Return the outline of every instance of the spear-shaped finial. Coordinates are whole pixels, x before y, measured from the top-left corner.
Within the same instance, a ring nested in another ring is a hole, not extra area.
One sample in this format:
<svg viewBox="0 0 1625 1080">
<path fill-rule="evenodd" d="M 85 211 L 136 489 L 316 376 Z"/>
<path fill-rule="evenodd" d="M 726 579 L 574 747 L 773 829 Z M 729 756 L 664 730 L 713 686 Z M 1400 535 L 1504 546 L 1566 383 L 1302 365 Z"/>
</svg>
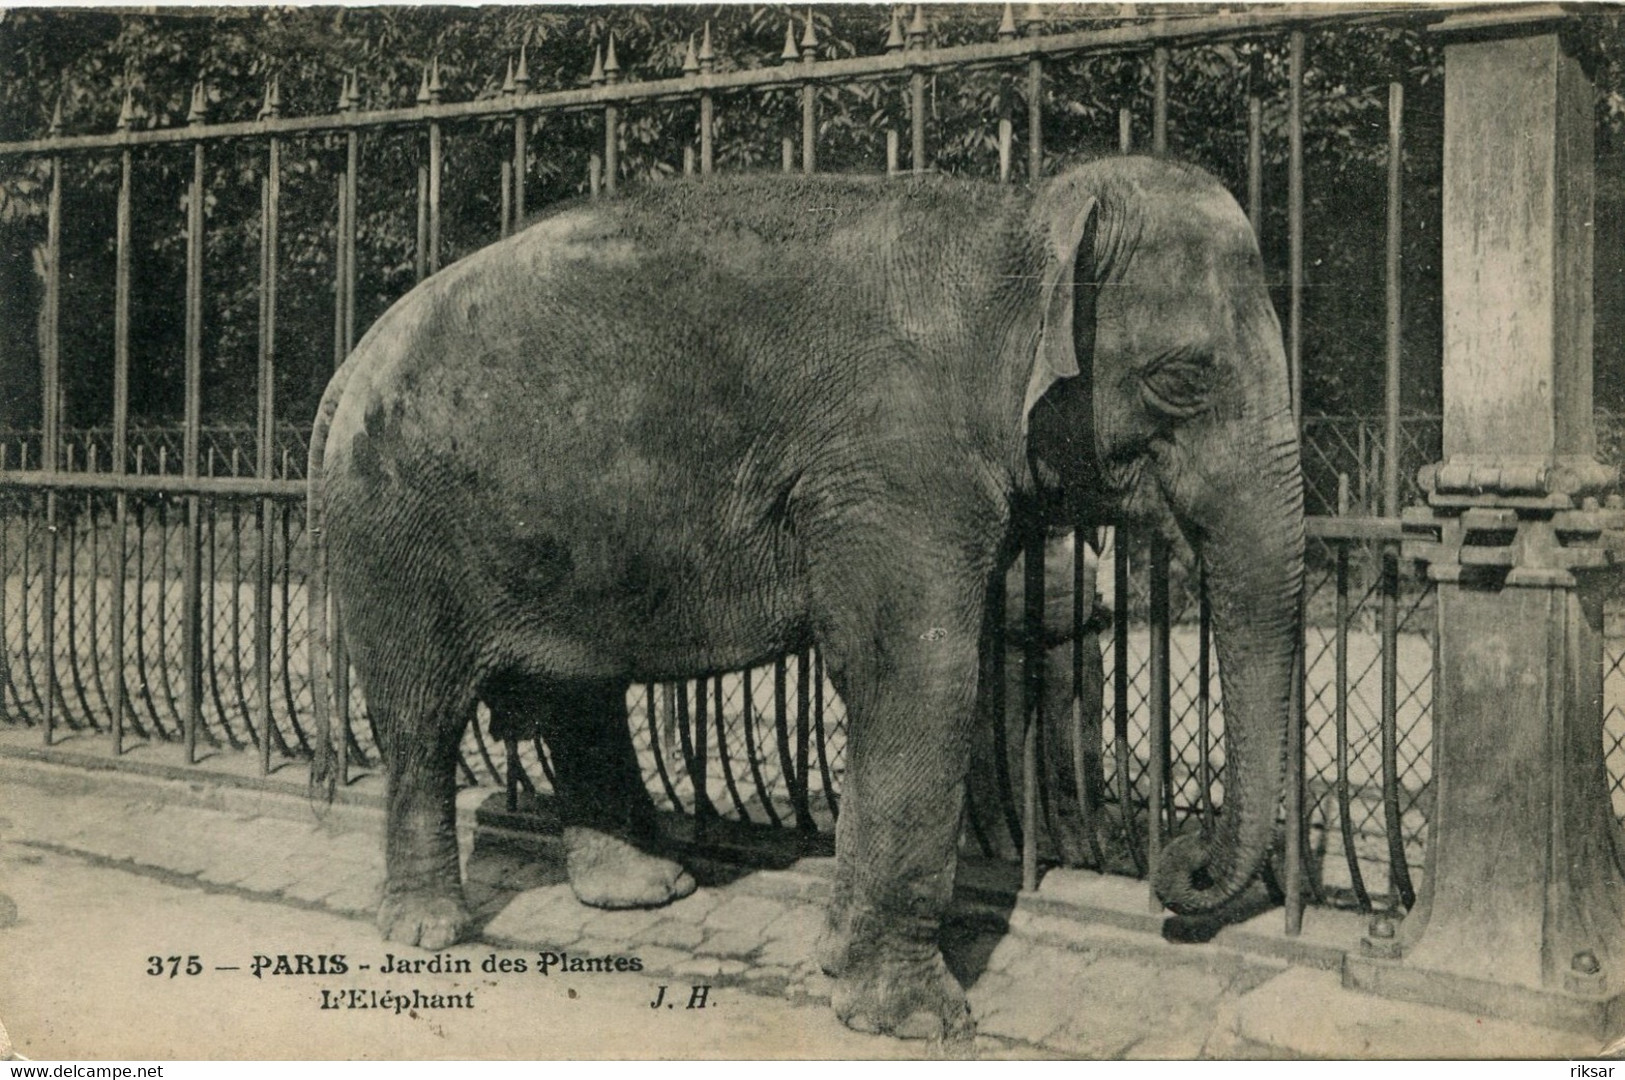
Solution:
<svg viewBox="0 0 1625 1080">
<path fill-rule="evenodd" d="M 685 76 L 690 76 L 700 72 L 700 66 L 696 51 L 696 36 L 691 33 L 688 42 L 682 66 L 682 70 Z"/>
<path fill-rule="evenodd" d="M 431 61 L 428 89 L 430 99 L 432 103 L 438 103 L 443 89 L 437 56 Z"/>
<path fill-rule="evenodd" d="M 416 102 L 419 106 L 430 104 L 432 100 L 430 91 L 429 68 L 426 64 L 422 70 L 420 86 L 416 96 Z"/>
<path fill-rule="evenodd" d="M 807 60 L 814 60 L 819 41 L 816 33 L 812 8 L 808 7 L 804 31 L 800 41 L 803 58 Z"/>
<path fill-rule="evenodd" d="M 892 52 L 903 49 L 906 43 L 901 20 L 900 9 L 894 6 L 891 13 L 891 20 L 887 38 L 884 46 L 887 52 Z"/>
<path fill-rule="evenodd" d="M 589 83 L 595 86 L 603 84 L 606 78 L 604 67 L 602 47 L 598 45 L 595 49 L 595 55 L 593 67 L 589 76 Z"/>
<path fill-rule="evenodd" d="M 1012 2 L 1006 2 L 997 34 L 1001 40 L 1008 40 L 1017 36 L 1018 32 Z"/>
<path fill-rule="evenodd" d="M 361 102 L 361 96 L 359 92 L 359 73 L 353 68 L 350 73 L 350 83 L 348 99 L 348 108 L 352 111 L 358 110 Z"/>
<path fill-rule="evenodd" d="M 799 58 L 799 53 L 797 48 L 792 18 L 787 23 L 784 46 L 780 58 L 783 62 L 793 62 Z"/>
<path fill-rule="evenodd" d="M 1023 19 L 1024 29 L 1028 35 L 1039 33 L 1044 18 L 1037 3 L 1028 3 L 1024 9 Z"/>
<path fill-rule="evenodd" d="M 501 89 L 501 93 L 505 96 L 513 96 L 515 92 L 514 60 L 511 57 L 507 59 L 506 74 Z"/>
<path fill-rule="evenodd" d="M 528 92 L 530 80 L 526 47 L 522 44 L 517 67 L 514 77 L 515 91 L 518 95 L 524 95 Z"/>
<path fill-rule="evenodd" d="M 698 59 L 701 72 L 709 72 L 714 69 L 716 57 L 713 49 L 711 25 L 708 20 L 704 25 Z"/>
<path fill-rule="evenodd" d="M 186 119 L 189 125 L 200 125 L 206 120 L 206 95 L 202 80 L 198 80 L 194 85 L 188 114 Z"/>
<path fill-rule="evenodd" d="M 607 81 L 611 83 L 619 82 L 621 74 L 621 69 L 616 56 L 615 38 L 612 31 L 608 36 L 608 42 L 605 56 L 603 72 Z"/>
<path fill-rule="evenodd" d="M 915 4 L 914 13 L 908 29 L 908 42 L 910 48 L 923 48 L 927 34 L 927 26 L 923 4 Z"/>
<path fill-rule="evenodd" d="M 117 123 L 117 131 L 127 131 L 132 128 L 135 114 L 131 88 L 127 84 L 124 94 Z"/>
</svg>

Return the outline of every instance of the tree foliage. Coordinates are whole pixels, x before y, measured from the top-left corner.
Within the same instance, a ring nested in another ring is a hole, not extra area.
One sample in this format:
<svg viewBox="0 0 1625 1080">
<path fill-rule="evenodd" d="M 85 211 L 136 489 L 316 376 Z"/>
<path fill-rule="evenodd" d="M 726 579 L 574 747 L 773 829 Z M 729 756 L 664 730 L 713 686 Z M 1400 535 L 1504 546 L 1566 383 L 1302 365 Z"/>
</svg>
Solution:
<svg viewBox="0 0 1625 1080">
<path fill-rule="evenodd" d="M 772 5 L 590 7 L 150 9 L 141 13 L 17 8 L 0 16 L 0 140 L 43 136 L 58 108 L 65 133 L 111 131 L 128 92 L 138 127 L 186 124 L 194 84 L 205 85 L 209 121 L 253 119 L 275 78 L 284 116 L 333 112 L 347 73 L 356 73 L 361 109 L 411 105 L 429 64 L 437 63 L 444 101 L 498 96 L 510 61 L 524 48 L 533 91 L 582 86 L 611 32 L 626 79 L 676 76 L 691 36 L 710 23 L 720 70 L 778 65 L 788 22 L 799 40 L 807 11 Z M 1311 413 L 1380 411 L 1388 85 L 1405 86 L 1404 298 L 1408 410 L 1437 408 L 1442 56 L 1425 35 L 1399 27 L 1359 27 L 1311 34 L 1305 88 L 1305 399 Z M 1209 167 L 1245 200 L 1248 86 L 1262 98 L 1264 212 L 1259 231 L 1283 319 L 1287 308 L 1287 47 L 1282 37 L 1177 49 L 1169 73 L 1170 152 Z M 283 417 L 307 417 L 334 361 L 334 240 L 342 139 L 320 136 L 283 140 L 277 395 Z M 212 145 L 206 174 L 205 411 L 212 422 L 243 423 L 252 419 L 258 327 L 258 253 L 264 141 Z M 191 174 L 190 148 L 178 145 L 135 154 L 132 411 L 138 420 L 165 421 L 180 415 L 186 186 Z M 113 222 L 120 161 L 116 153 L 69 156 L 64 167 L 63 352 L 69 425 L 105 424 L 111 412 Z M 0 426 L 37 419 L 38 311 L 48 170 L 42 159 L 0 161 L 0 379 L 16 390 Z M 358 332 L 416 280 L 418 176 L 425 152 L 421 129 L 363 136 L 358 217 Z M 1047 167 L 1072 154 L 1116 151 L 1119 108 L 1130 109 L 1137 148 L 1148 146 L 1152 95 L 1151 58 L 1143 51 L 1048 61 L 1043 102 Z M 969 175 L 996 175 L 998 118 L 1010 100 L 1020 162 L 1026 160 L 1019 69 L 941 72 L 927 82 L 929 150 L 934 169 Z M 513 146 L 510 120 L 446 124 L 442 216 L 444 260 L 466 254 L 499 235 L 501 162 Z M 893 80 L 826 88 L 820 95 L 819 167 L 840 172 L 884 169 L 887 128 L 899 130 L 907 157 L 906 86 Z M 533 212 L 586 191 L 590 155 L 602 146 L 601 114 L 591 110 L 532 121 L 526 207 Z M 774 169 L 801 116 L 794 91 L 778 90 L 718 98 L 718 168 Z M 693 101 L 625 108 L 619 157 L 623 183 L 651 183 L 679 173 L 697 122 Z M 1625 46 L 1617 13 L 1577 20 L 1598 84 L 1604 150 L 1625 123 Z M 892 11 L 880 5 L 812 8 L 820 60 L 883 52 Z M 956 5 L 930 10 L 930 41 L 939 45 L 993 40 L 1002 10 L 998 5 Z M 1128 9 L 1047 7 L 1046 31 L 1121 22 Z"/>
</svg>

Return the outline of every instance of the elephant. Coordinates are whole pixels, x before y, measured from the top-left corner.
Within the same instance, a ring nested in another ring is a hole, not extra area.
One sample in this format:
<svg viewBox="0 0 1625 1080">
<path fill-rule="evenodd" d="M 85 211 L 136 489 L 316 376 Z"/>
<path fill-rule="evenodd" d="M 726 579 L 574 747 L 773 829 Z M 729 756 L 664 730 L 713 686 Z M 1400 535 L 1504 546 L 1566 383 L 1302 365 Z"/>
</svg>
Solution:
<svg viewBox="0 0 1625 1080">
<path fill-rule="evenodd" d="M 387 787 L 386 878 L 377 921 L 386 939 L 438 949 L 469 931 L 454 824 L 457 746 L 481 701 L 496 732 L 539 733 L 550 749 L 572 888 L 587 905 L 653 907 L 691 892 L 695 879 L 663 849 L 627 729 L 626 687 L 736 670 L 816 643 L 850 720 L 832 896 L 819 950 L 838 1017 L 851 1027 L 906 1037 L 958 1036 L 974 1029 L 966 997 L 939 952 L 938 930 L 953 889 L 979 666 L 994 583 L 1033 521 L 1088 528 L 1120 517 L 1183 533 L 1205 557 L 1227 717 L 1228 800 L 1212 834 L 1186 833 L 1165 846 L 1152 884 L 1173 912 L 1223 906 L 1251 881 L 1275 835 L 1303 564 L 1302 486 L 1284 350 L 1252 228 L 1232 196 L 1207 172 L 1171 160 L 1129 156 L 1080 161 L 1033 186 L 948 178 L 705 176 L 567 206 L 426 278 L 373 324 L 334 376 L 320 403 L 308 459 L 314 630 L 324 634 L 328 588 L 380 739 Z M 312 776 L 329 773 L 333 750 L 322 736 Z"/>
</svg>

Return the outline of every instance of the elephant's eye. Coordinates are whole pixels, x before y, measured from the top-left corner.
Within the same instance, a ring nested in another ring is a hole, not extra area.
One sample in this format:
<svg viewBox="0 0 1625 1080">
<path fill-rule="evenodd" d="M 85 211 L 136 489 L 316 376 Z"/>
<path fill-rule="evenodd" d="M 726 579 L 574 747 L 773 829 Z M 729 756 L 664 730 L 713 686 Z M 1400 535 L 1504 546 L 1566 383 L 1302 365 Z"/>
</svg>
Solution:
<svg viewBox="0 0 1625 1080">
<path fill-rule="evenodd" d="M 1170 358 L 1156 365 L 1144 374 L 1142 381 L 1142 395 L 1148 407 L 1170 417 L 1181 419 L 1196 415 L 1208 407 L 1213 383 L 1213 368 L 1209 361 L 1191 358 Z"/>
</svg>

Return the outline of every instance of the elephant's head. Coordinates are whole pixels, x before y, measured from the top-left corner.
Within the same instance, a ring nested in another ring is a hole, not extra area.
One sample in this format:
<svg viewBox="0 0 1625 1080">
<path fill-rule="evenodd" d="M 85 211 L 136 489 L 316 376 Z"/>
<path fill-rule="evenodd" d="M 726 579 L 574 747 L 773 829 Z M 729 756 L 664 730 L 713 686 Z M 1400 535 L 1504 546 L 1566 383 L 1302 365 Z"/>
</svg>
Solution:
<svg viewBox="0 0 1625 1080">
<path fill-rule="evenodd" d="M 1056 178 L 1038 194 L 1035 208 L 1053 264 L 1045 279 L 1038 365 L 1028 392 L 1029 450 L 1035 474 L 1072 520 L 1090 524 L 1108 516 L 1178 528 L 1204 560 L 1224 697 L 1227 776 L 1222 818 L 1212 835 L 1182 835 L 1163 850 L 1153 883 L 1158 896 L 1174 912 L 1207 911 L 1232 899 L 1252 880 L 1272 844 L 1280 793 L 1299 620 L 1303 539 L 1299 445 L 1279 324 L 1272 308 L 1253 231 L 1238 204 L 1214 178 L 1194 168 L 1150 158 L 1114 158 L 1084 164 Z"/>
</svg>

